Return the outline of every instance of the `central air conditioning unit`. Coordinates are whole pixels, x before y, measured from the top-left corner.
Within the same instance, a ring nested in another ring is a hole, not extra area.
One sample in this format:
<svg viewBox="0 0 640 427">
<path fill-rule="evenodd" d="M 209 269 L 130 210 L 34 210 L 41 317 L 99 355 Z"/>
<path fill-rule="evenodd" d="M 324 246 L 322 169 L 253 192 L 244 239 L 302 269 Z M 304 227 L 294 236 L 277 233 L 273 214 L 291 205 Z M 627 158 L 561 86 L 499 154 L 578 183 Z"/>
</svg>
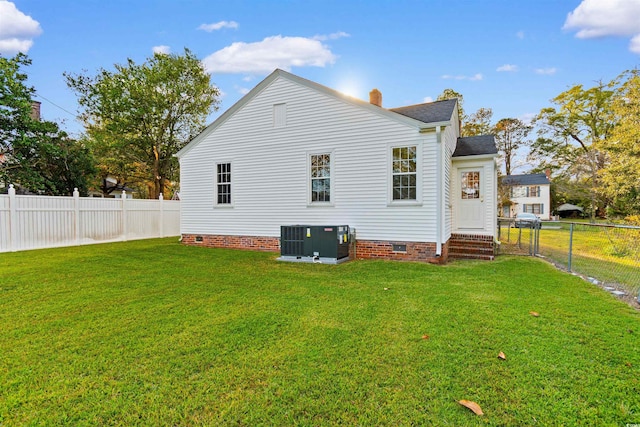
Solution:
<svg viewBox="0 0 640 427">
<path fill-rule="evenodd" d="M 290 225 L 292 226 L 281 226 L 281 256 L 277 259 L 282 261 L 309 262 L 336 264 L 349 260 L 350 232 L 349 225 L 333 226 Z"/>
</svg>

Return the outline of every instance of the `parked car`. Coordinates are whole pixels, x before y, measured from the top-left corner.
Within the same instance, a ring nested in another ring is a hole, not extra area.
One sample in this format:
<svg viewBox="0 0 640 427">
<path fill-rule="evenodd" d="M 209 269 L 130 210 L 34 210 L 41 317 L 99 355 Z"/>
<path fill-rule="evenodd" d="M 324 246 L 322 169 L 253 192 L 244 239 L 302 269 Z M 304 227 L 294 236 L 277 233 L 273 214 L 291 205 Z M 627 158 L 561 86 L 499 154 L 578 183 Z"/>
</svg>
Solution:
<svg viewBox="0 0 640 427">
<path fill-rule="evenodd" d="M 541 220 L 535 214 L 529 213 L 518 213 L 515 218 L 514 226 L 517 228 L 534 228 L 541 229 Z"/>
</svg>

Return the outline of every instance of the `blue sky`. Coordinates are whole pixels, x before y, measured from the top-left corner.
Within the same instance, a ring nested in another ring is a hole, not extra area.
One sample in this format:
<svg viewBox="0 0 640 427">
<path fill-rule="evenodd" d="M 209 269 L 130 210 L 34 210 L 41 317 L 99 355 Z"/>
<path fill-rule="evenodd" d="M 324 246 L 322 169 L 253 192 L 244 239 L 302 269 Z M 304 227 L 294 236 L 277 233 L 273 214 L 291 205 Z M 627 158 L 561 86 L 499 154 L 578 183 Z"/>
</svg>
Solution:
<svg viewBox="0 0 640 427">
<path fill-rule="evenodd" d="M 178 53 L 187 47 L 202 59 L 223 95 L 220 110 L 210 116 L 211 120 L 230 107 L 276 67 L 366 100 L 371 89 L 377 87 L 383 94 L 383 107 L 391 108 L 434 100 L 447 87 L 463 93 L 468 114 L 483 106 L 494 110 L 494 121 L 507 117 L 529 118 L 549 104 L 550 99 L 574 84 L 594 85 L 598 80 L 609 81 L 625 70 L 640 65 L 640 0 L 533 0 L 313 1 L 102 0 L 98 1 L 0 0 L 0 53 L 8 57 L 20 51 L 27 53 L 34 63 L 27 70 L 30 85 L 36 88 L 46 120 L 64 121 L 63 128 L 76 135 L 83 129 L 73 116 L 77 110 L 76 98 L 63 81 L 63 72 L 96 74 L 99 68 L 112 69 L 114 63 L 124 63 L 128 57 L 141 63 L 156 50 Z"/>
</svg>

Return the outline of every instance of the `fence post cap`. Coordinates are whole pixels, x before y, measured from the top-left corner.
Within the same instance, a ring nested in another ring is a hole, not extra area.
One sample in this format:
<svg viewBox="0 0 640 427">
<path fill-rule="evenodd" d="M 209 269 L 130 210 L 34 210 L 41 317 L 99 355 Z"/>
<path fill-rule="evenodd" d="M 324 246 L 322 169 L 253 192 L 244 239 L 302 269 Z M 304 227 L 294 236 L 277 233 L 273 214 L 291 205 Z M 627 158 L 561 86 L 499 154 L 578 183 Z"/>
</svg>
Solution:
<svg viewBox="0 0 640 427">
<path fill-rule="evenodd" d="M 163 200 L 164 198 L 162 193 L 160 193 L 159 196 L 159 200 Z"/>
</svg>

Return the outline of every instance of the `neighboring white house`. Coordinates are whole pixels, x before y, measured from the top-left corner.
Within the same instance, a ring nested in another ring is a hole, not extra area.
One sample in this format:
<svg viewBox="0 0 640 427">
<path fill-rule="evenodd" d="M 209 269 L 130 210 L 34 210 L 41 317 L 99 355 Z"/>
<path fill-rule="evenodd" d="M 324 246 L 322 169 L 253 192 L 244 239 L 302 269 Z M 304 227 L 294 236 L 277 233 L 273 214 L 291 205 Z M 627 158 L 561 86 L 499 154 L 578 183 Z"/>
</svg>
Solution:
<svg viewBox="0 0 640 427">
<path fill-rule="evenodd" d="M 501 178 L 502 185 L 509 188 L 508 195 L 512 205 L 503 204 L 502 213 L 502 217 L 513 217 L 518 213 L 523 212 L 532 213 L 544 220 L 551 220 L 550 183 L 549 174 L 541 174 L 508 175 Z"/>
<path fill-rule="evenodd" d="M 392 109 L 382 108 L 381 95 L 376 88 L 370 93 L 371 102 L 367 103 L 281 70 L 276 70 L 215 121 L 178 153 L 181 173 L 181 233 L 185 244 L 278 251 L 281 225 L 347 225 L 356 230 L 356 257 L 445 262 L 449 256 L 492 258 L 497 219 L 496 147 L 492 136 L 461 138 L 456 99 Z"/>
</svg>

